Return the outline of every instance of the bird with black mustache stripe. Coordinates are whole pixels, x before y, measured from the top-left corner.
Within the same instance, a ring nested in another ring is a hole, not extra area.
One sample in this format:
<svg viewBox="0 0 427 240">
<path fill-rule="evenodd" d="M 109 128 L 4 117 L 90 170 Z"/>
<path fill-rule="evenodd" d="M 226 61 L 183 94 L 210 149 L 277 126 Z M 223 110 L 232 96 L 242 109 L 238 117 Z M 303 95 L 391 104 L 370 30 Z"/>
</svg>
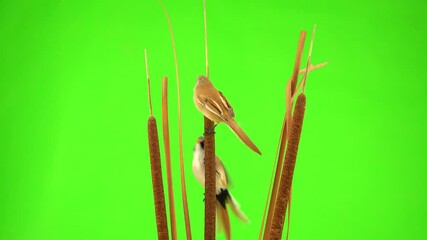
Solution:
<svg viewBox="0 0 427 240">
<path fill-rule="evenodd" d="M 227 239 L 231 239 L 231 231 L 229 217 L 227 209 L 227 206 L 229 206 L 233 213 L 240 219 L 246 222 L 250 222 L 249 221 L 245 214 L 241 211 L 238 203 L 232 196 L 228 190 L 228 182 L 229 178 L 226 172 L 223 163 L 216 155 L 215 159 L 216 163 L 216 182 L 217 214 L 219 222 L 219 228 L 224 229 Z M 196 142 L 193 154 L 193 159 L 192 166 L 193 172 L 197 180 L 201 183 L 204 188 L 205 184 L 205 160 L 204 139 L 203 137 L 199 137 Z"/>
</svg>

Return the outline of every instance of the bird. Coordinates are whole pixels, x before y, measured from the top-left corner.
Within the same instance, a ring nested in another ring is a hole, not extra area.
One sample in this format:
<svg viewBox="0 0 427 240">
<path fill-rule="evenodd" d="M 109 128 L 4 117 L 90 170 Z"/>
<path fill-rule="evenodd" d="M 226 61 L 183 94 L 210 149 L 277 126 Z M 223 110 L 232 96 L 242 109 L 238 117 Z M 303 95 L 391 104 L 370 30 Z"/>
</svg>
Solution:
<svg viewBox="0 0 427 240">
<path fill-rule="evenodd" d="M 231 232 L 228 212 L 226 207 L 229 206 L 234 214 L 240 219 L 245 222 L 249 222 L 249 221 L 245 214 L 241 211 L 238 203 L 228 190 L 228 182 L 229 178 L 222 162 L 217 156 L 215 156 L 216 166 L 216 194 L 217 204 L 216 208 L 218 217 L 219 229 L 224 229 L 227 239 L 231 238 Z M 196 179 L 205 188 L 205 156 L 204 141 L 204 137 L 199 137 L 194 148 L 193 155 L 192 169 Z"/>
<path fill-rule="evenodd" d="M 219 91 L 214 87 L 212 83 L 207 77 L 203 76 L 198 76 L 196 84 L 194 88 L 194 93 L 193 100 L 196 107 L 205 116 L 212 121 L 218 124 L 222 122 L 229 126 L 234 133 L 252 150 L 260 155 L 261 153 L 257 146 L 256 146 L 236 122 L 234 119 L 235 115 L 234 111 L 224 94 Z"/>
</svg>

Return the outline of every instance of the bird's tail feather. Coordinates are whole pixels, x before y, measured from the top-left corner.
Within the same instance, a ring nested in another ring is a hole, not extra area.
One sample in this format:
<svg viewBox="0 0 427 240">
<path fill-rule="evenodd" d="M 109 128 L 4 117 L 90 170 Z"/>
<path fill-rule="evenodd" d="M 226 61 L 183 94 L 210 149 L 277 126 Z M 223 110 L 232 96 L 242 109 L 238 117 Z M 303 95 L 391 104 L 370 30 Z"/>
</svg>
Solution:
<svg viewBox="0 0 427 240">
<path fill-rule="evenodd" d="M 244 143 L 251 149 L 255 152 L 261 155 L 261 153 L 259 149 L 257 147 L 250 139 L 235 121 L 234 119 L 230 118 L 227 123 L 228 125 L 232 130 L 242 141 Z"/>
<path fill-rule="evenodd" d="M 231 240 L 231 228 L 228 211 L 226 205 L 230 206 L 231 209 L 234 214 L 240 219 L 248 223 L 250 222 L 246 215 L 241 211 L 238 203 L 226 189 L 225 190 L 221 189 L 221 193 L 217 196 L 216 208 L 217 210 L 217 230 L 219 231 L 224 230 L 226 237 L 227 240 Z"/>
<path fill-rule="evenodd" d="M 231 238 L 231 229 L 229 217 L 228 213 L 226 208 L 222 207 L 222 206 L 217 200 L 217 207 L 216 205 L 217 213 L 218 231 L 224 230 L 226 237 L 227 240 L 230 240 Z"/>
<path fill-rule="evenodd" d="M 243 221 L 248 223 L 250 222 L 249 220 L 243 212 L 243 211 L 240 210 L 240 208 L 239 204 L 235 198 L 234 199 L 230 193 L 228 195 L 227 202 L 230 207 L 232 211 L 237 217 Z"/>
</svg>

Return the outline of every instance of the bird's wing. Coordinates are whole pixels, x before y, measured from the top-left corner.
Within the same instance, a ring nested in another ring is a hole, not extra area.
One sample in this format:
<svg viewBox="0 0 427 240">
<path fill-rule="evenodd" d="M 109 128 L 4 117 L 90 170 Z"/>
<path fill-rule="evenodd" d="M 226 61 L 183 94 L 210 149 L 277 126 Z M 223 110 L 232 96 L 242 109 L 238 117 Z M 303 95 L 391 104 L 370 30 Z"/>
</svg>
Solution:
<svg viewBox="0 0 427 240">
<path fill-rule="evenodd" d="M 228 185 L 228 177 L 224 167 L 221 160 L 217 157 L 216 158 L 216 170 L 218 178 L 217 177 L 218 183 L 219 188 L 226 189 L 227 189 Z"/>
<path fill-rule="evenodd" d="M 197 95 L 197 99 L 200 104 L 206 108 L 206 109 L 220 118 L 224 121 L 226 121 L 225 116 L 224 118 L 224 113 L 221 107 L 218 103 L 211 99 L 203 95 Z"/>
<path fill-rule="evenodd" d="M 231 105 L 228 100 L 227 100 L 225 96 L 222 92 L 218 91 L 222 102 L 226 107 L 228 111 L 233 118 L 235 117 L 235 114 L 233 109 Z"/>
</svg>

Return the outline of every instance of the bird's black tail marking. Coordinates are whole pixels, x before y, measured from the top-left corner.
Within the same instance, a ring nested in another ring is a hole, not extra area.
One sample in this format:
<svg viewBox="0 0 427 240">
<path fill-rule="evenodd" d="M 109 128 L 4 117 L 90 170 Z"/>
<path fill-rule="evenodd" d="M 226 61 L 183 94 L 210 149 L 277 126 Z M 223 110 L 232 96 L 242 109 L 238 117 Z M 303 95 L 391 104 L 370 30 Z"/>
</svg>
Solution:
<svg viewBox="0 0 427 240">
<path fill-rule="evenodd" d="M 216 197 L 218 201 L 225 210 L 226 208 L 226 202 L 227 198 L 231 197 L 230 196 L 229 193 L 227 189 L 221 189 L 221 192 L 220 193 L 216 195 Z"/>
</svg>

